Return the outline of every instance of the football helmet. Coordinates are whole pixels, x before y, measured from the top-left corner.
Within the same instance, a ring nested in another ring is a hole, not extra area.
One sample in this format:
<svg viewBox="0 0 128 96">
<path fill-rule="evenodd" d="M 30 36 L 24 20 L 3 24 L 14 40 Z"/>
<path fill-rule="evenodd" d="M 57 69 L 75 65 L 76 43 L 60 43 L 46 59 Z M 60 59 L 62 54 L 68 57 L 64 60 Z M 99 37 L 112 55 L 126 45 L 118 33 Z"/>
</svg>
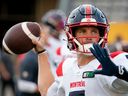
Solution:
<svg viewBox="0 0 128 96">
<path fill-rule="evenodd" d="M 92 55 L 90 51 L 90 47 L 92 47 L 92 43 L 86 44 L 80 44 L 78 40 L 76 39 L 81 38 L 97 38 L 95 37 L 90 37 L 92 36 L 86 37 L 88 36 L 77 37 L 74 35 L 75 29 L 81 26 L 94 26 L 98 28 L 100 35 L 100 40 L 98 40 L 99 45 L 103 47 L 105 47 L 105 46 L 107 42 L 107 38 L 109 29 L 109 25 L 107 19 L 105 15 L 101 10 L 94 6 L 90 4 L 84 4 L 82 5 L 81 5 L 72 11 L 69 16 L 67 20 L 66 21 L 66 25 L 65 29 L 68 39 L 68 46 L 70 50 L 73 50 L 79 52 L 86 53 L 86 55 Z"/>
<path fill-rule="evenodd" d="M 56 9 L 55 9 L 48 11 L 41 19 L 42 23 L 49 26 L 54 30 L 58 31 L 58 32 L 63 29 L 64 29 L 65 24 L 64 20 L 65 22 L 66 17 L 65 13 L 63 11 Z"/>
</svg>

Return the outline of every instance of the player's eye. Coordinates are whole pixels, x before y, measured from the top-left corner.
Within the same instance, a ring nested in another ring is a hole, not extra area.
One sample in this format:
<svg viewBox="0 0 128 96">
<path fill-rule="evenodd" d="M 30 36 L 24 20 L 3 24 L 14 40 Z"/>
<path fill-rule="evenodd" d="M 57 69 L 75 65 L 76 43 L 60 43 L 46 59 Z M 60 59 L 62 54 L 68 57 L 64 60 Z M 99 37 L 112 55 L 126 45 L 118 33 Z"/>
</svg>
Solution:
<svg viewBox="0 0 128 96">
<path fill-rule="evenodd" d="M 94 35 L 99 34 L 98 30 L 95 30 L 95 29 L 91 31 L 92 35 Z"/>
<path fill-rule="evenodd" d="M 82 29 L 80 31 L 79 29 L 79 34 L 85 34 L 86 32 L 86 30 Z"/>
</svg>

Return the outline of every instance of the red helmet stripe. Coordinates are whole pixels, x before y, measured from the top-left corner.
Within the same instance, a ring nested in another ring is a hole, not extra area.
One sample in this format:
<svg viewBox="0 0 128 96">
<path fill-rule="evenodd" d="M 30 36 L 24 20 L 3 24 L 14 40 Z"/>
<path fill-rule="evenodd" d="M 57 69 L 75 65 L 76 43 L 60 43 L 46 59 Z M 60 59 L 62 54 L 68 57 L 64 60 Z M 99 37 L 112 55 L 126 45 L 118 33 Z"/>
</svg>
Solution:
<svg viewBox="0 0 128 96">
<path fill-rule="evenodd" d="M 85 9 L 86 16 L 85 14 L 86 17 L 84 18 L 91 18 L 91 14 L 90 16 L 91 12 L 91 6 L 89 5 L 87 5 Z"/>
</svg>

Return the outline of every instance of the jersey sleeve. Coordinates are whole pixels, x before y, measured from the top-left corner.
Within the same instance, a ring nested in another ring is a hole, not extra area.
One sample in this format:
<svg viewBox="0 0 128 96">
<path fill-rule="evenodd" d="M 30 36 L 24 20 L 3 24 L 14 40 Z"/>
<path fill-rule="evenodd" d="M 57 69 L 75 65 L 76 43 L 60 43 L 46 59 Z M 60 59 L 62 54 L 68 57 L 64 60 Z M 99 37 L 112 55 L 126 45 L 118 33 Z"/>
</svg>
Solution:
<svg viewBox="0 0 128 96">
<path fill-rule="evenodd" d="M 128 82 L 125 81 L 117 78 L 113 76 L 114 77 L 110 77 L 113 79 L 110 79 L 109 76 L 107 80 L 109 81 L 107 81 L 112 89 L 116 91 L 116 92 L 123 93 L 128 93 Z M 120 51 L 116 51 L 118 52 L 115 52 L 111 54 L 112 60 L 117 66 L 121 65 L 125 67 L 127 71 L 128 69 L 128 53 Z"/>
<path fill-rule="evenodd" d="M 74 60 L 76 60 L 76 58 L 72 57 L 74 58 L 66 58 L 63 60 L 62 61 L 58 66 L 56 70 L 56 73 L 58 77 L 65 75 L 63 74 L 68 74 L 68 71 L 71 70 L 72 66 L 73 67 Z"/>
<path fill-rule="evenodd" d="M 120 51 L 121 52 L 117 52 L 119 53 L 117 54 L 113 57 L 112 58 L 113 62 L 118 66 L 120 65 L 124 66 L 128 71 L 128 53 Z"/>
<path fill-rule="evenodd" d="M 47 92 L 47 95 L 45 96 L 51 96 L 52 93 L 52 96 L 57 96 L 57 92 L 58 86 L 59 83 L 58 83 L 55 81 L 49 88 Z"/>
<path fill-rule="evenodd" d="M 58 66 L 56 70 L 56 73 L 58 77 L 61 76 L 63 76 L 63 67 L 64 59 Z"/>
<path fill-rule="evenodd" d="M 58 77 L 55 81 L 49 88 L 47 92 L 47 95 L 45 96 L 52 96 L 50 95 L 55 96 L 65 96 L 65 93 L 61 84 L 62 78 L 63 77 Z"/>
</svg>

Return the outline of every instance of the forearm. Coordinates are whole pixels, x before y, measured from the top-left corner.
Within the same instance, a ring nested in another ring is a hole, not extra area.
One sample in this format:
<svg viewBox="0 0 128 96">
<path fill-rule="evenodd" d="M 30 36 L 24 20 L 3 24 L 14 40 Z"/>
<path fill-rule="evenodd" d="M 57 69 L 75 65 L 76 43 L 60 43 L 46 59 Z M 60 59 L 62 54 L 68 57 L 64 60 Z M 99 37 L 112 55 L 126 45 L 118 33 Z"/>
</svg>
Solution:
<svg viewBox="0 0 128 96">
<path fill-rule="evenodd" d="M 38 73 L 38 87 L 41 94 L 42 95 L 46 94 L 49 87 L 54 81 L 54 78 L 52 74 L 48 60 L 48 58 L 47 54 L 48 56 L 47 52 L 44 52 L 38 55 L 38 68 L 39 66 Z"/>
</svg>

